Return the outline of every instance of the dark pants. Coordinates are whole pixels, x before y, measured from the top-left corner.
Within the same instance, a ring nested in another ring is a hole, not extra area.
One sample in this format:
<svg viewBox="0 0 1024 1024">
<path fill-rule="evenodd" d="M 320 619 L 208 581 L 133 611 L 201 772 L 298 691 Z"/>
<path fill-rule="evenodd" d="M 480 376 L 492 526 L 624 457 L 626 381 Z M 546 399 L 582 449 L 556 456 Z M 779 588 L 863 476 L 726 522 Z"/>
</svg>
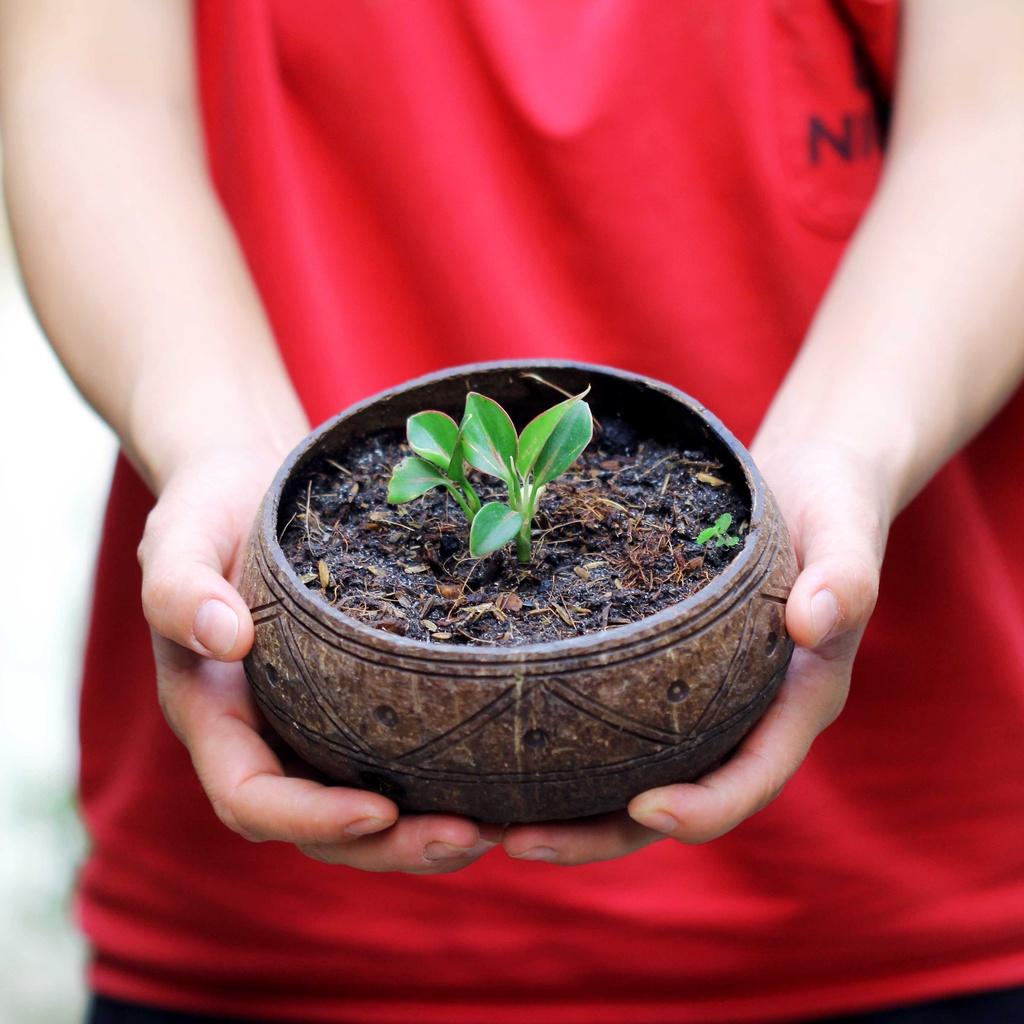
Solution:
<svg viewBox="0 0 1024 1024">
<path fill-rule="evenodd" d="M 924 1004 L 838 1017 L 823 1018 L 815 1024 L 1024 1024 L 1024 986 L 1012 989 L 941 1000 Z M 95 997 L 90 1008 L 86 1024 L 256 1024 L 233 1018 L 176 1012 L 129 1004 L 103 997 Z"/>
</svg>

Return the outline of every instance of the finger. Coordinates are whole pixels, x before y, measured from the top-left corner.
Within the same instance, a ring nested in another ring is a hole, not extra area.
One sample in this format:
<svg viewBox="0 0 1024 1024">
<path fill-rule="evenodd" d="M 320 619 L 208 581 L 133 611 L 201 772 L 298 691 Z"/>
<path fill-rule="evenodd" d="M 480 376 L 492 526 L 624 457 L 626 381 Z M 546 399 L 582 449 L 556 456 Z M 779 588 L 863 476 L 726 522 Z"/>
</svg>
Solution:
<svg viewBox="0 0 1024 1024">
<path fill-rule="evenodd" d="M 535 860 L 566 866 L 573 866 L 622 857 L 666 837 L 634 821 L 622 811 L 582 820 L 513 826 L 507 828 L 502 841 L 505 850 L 511 857 L 522 860 Z"/>
<path fill-rule="evenodd" d="M 799 646 L 819 649 L 828 644 L 833 657 L 847 654 L 851 645 L 855 646 L 876 602 L 883 541 L 877 518 L 851 510 L 829 510 L 826 519 L 816 510 L 807 516 L 821 520 L 802 523 L 800 552 L 803 568 L 791 592 L 786 609 L 787 631 Z"/>
<path fill-rule="evenodd" d="M 279 759 L 255 730 L 257 719 L 241 667 L 197 660 L 190 669 L 169 664 L 158 656 L 158 676 L 161 704 L 169 722 L 190 751 L 195 770 L 217 814 L 227 826 L 252 841 L 281 840 L 297 843 L 342 843 L 392 825 L 399 814 L 393 802 L 378 794 L 339 787 L 329 787 L 310 780 L 286 777 Z"/>
<path fill-rule="evenodd" d="M 202 517 L 171 495 L 150 514 L 138 554 L 143 573 L 142 602 L 147 621 L 159 634 L 199 654 L 223 660 L 236 660 L 244 656 L 252 645 L 254 627 L 247 605 L 224 577 L 236 553 L 236 541 L 226 535 L 222 537 L 203 525 Z"/>
<path fill-rule="evenodd" d="M 494 839 L 484 838 L 476 824 L 466 819 L 444 815 L 411 815 L 401 817 L 391 828 L 351 843 L 303 845 L 302 850 L 308 855 L 328 863 L 344 865 L 366 871 L 379 872 L 393 871 L 420 874 L 439 874 L 462 870 L 496 846 Z"/>
<path fill-rule="evenodd" d="M 849 661 L 829 660 L 809 651 L 797 650 L 782 688 L 766 714 L 725 765 L 694 783 L 665 786 L 639 795 L 629 804 L 628 813 L 635 822 L 687 843 L 703 843 L 724 834 L 774 800 L 803 761 L 815 737 L 835 719 L 844 704 L 849 685 Z"/>
<path fill-rule="evenodd" d="M 289 841 L 318 859 L 374 871 L 412 871 L 434 874 L 464 867 L 494 846 L 500 835 L 471 821 L 451 816 L 421 816 L 398 821 L 398 810 L 392 801 L 375 793 L 285 776 L 279 759 L 255 730 L 258 720 L 241 668 L 204 661 L 192 655 L 189 667 L 167 662 L 158 653 L 158 675 L 165 714 L 190 750 L 195 770 L 220 820 L 250 841 Z M 155 644 L 157 651 L 186 653 L 172 643 L 157 636 Z"/>
</svg>

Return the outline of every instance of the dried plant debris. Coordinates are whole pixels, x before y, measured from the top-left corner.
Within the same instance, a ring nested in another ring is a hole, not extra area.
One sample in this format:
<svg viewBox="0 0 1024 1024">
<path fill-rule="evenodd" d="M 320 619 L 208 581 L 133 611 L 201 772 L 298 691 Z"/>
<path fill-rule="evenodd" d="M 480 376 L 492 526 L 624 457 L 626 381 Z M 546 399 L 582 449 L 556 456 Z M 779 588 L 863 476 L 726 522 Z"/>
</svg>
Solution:
<svg viewBox="0 0 1024 1024">
<path fill-rule="evenodd" d="M 703 451 L 681 451 L 652 440 L 638 440 L 626 424 L 610 419 L 570 473 L 550 482 L 534 523 L 532 561 L 522 566 L 510 547 L 479 560 L 468 556 L 466 519 L 446 489 L 435 489 L 413 503 L 389 506 L 385 500 L 392 467 L 409 451 L 399 431 L 370 435 L 336 458 L 316 460 L 290 489 L 281 513 L 281 544 L 300 581 L 339 610 L 378 629 L 438 644 L 527 644 L 564 639 L 638 620 L 692 595 L 726 567 L 743 547 L 696 543 L 701 531 L 727 514 L 735 536 L 744 539 L 750 506 L 745 488 L 733 484 L 727 468 Z M 482 476 L 473 481 L 483 502 L 498 496 L 499 483 Z"/>
</svg>

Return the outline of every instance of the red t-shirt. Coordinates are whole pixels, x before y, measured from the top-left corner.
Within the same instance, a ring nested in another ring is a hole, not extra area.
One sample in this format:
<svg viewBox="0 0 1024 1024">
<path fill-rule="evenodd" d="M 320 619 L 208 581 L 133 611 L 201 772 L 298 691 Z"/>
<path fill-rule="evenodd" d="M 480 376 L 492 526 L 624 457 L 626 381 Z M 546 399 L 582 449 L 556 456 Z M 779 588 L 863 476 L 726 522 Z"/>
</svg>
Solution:
<svg viewBox="0 0 1024 1024">
<path fill-rule="evenodd" d="M 878 609 L 864 641 L 847 710 L 819 741 L 781 800 L 727 836 L 701 848 L 662 842 L 626 859 L 574 869 L 511 861 L 498 850 L 464 872 L 437 878 L 366 874 L 312 862 L 285 844 L 251 845 L 220 826 L 158 709 L 134 551 L 151 498 L 123 462 L 116 474 L 103 543 L 82 703 L 82 802 L 94 844 L 78 890 L 81 919 L 95 949 L 90 978 L 99 992 L 171 1007 L 300 1021 L 554 1022 L 782 1020 L 1024 982 L 1024 775 L 1020 739 L 1024 710 L 1024 499 L 1020 481 L 1021 395 L 936 479 L 894 526 Z M 649 2 L 569 0 L 435 2 L 215 1 L 198 6 L 198 52 L 212 172 L 269 310 L 289 369 L 315 423 L 374 390 L 430 369 L 483 358 L 557 356 L 609 363 L 663 378 L 698 396 L 748 441 L 785 371 L 880 172 L 879 124 L 893 67 L 896 12 L 887 4 L 817 0 Z"/>
</svg>

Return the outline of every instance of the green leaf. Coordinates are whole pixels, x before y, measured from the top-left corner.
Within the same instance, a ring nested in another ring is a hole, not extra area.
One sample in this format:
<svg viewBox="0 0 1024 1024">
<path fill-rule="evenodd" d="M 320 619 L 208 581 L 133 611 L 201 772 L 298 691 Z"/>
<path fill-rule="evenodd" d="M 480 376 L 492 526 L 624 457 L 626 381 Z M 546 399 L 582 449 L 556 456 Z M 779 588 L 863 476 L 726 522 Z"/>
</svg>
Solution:
<svg viewBox="0 0 1024 1024">
<path fill-rule="evenodd" d="M 447 468 L 447 475 L 457 486 L 461 490 L 470 512 L 470 521 L 474 513 L 479 510 L 481 504 L 476 492 L 467 478 L 465 467 L 465 455 L 461 431 L 461 429 L 454 447 L 451 460 Z"/>
<path fill-rule="evenodd" d="M 728 531 L 732 524 L 733 518 L 731 513 L 725 513 L 718 517 L 713 525 L 702 530 L 696 538 L 696 544 L 705 545 L 709 540 L 714 539 L 717 547 L 733 547 L 740 543 L 740 538 L 728 535 Z"/>
<path fill-rule="evenodd" d="M 523 516 L 502 502 L 488 502 L 478 511 L 473 519 L 469 539 L 470 554 L 474 557 L 482 557 L 499 549 L 516 537 L 523 525 Z"/>
<path fill-rule="evenodd" d="M 521 475 L 525 477 L 533 467 L 543 447 L 559 423 L 573 406 L 589 393 L 589 385 L 583 392 L 556 405 L 541 413 L 528 423 L 519 436 L 519 449 L 517 459 L 517 466 Z"/>
<path fill-rule="evenodd" d="M 466 479 L 465 468 L 465 454 L 462 436 L 460 431 L 456 439 L 446 471 L 448 477 L 457 483 L 464 484 Z"/>
<path fill-rule="evenodd" d="M 407 440 L 417 456 L 446 471 L 452 461 L 459 434 L 459 427 L 451 417 L 441 412 L 430 410 L 410 416 L 407 421 Z"/>
<path fill-rule="evenodd" d="M 436 466 L 417 457 L 406 457 L 394 469 L 388 485 L 387 502 L 395 504 L 404 503 L 419 497 L 434 487 L 446 485 L 447 479 Z"/>
<path fill-rule="evenodd" d="M 534 467 L 534 485 L 543 485 L 559 476 L 572 465 L 590 442 L 593 432 L 593 423 L 589 405 L 580 399 L 566 411 L 555 426 L 536 459 Z"/>
<path fill-rule="evenodd" d="M 513 423 L 503 408 L 491 399 L 472 391 L 467 397 L 462 426 L 463 446 L 466 460 L 476 469 L 500 479 L 510 486 L 514 472 L 513 467 L 517 451 L 517 435 Z"/>
</svg>

